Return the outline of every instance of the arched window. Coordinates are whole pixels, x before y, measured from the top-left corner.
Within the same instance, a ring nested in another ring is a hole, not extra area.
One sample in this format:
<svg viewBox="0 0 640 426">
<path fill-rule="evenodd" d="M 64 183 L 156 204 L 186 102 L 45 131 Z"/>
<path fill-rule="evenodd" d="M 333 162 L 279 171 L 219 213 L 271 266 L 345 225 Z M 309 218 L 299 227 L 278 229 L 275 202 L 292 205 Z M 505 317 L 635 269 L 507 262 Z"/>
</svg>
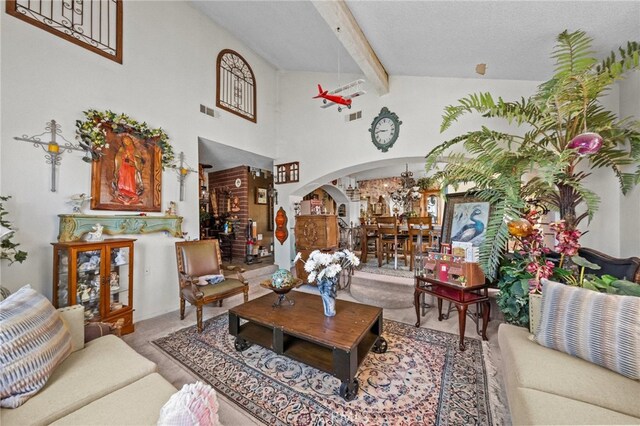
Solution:
<svg viewBox="0 0 640 426">
<path fill-rule="evenodd" d="M 257 119 L 256 102 L 256 83 L 254 74 L 251 68 L 241 55 L 234 51 L 229 49 L 224 49 L 219 54 L 217 58 L 217 69 L 216 76 L 217 80 L 216 101 L 216 105 L 220 108 L 228 111 L 242 117 L 255 123 Z"/>
</svg>

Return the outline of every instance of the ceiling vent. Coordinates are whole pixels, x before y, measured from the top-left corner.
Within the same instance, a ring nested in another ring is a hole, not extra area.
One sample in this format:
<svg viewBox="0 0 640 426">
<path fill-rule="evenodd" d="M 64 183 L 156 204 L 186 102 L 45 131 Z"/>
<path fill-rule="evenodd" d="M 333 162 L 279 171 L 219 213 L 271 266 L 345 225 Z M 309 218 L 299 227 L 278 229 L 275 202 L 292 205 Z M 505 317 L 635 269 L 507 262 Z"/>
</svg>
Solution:
<svg viewBox="0 0 640 426">
<path fill-rule="evenodd" d="M 349 114 L 345 116 L 345 121 L 348 122 L 354 121 L 362 118 L 362 110 L 355 112 Z"/>
<path fill-rule="evenodd" d="M 214 109 L 201 104 L 200 107 L 200 112 L 215 118 L 217 118 L 219 117 L 219 113 L 216 113 Z"/>
</svg>

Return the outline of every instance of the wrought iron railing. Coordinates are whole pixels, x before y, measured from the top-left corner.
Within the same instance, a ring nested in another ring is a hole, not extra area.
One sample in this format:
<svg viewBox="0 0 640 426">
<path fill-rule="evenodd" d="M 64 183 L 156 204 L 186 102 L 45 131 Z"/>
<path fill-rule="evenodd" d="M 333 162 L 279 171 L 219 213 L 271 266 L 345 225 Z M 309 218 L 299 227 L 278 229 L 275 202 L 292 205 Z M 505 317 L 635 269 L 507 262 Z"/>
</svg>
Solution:
<svg viewBox="0 0 640 426">
<path fill-rule="evenodd" d="M 6 12 L 9 14 L 78 45 L 122 64 L 122 21 L 123 9 L 121 0 L 6 0 Z"/>
</svg>

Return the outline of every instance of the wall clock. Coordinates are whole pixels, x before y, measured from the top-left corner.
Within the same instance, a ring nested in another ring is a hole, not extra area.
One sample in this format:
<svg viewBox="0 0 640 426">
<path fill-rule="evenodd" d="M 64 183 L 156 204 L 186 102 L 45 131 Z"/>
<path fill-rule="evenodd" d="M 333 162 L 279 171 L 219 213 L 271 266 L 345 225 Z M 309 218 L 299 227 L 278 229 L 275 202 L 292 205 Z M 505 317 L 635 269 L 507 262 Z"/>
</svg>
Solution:
<svg viewBox="0 0 640 426">
<path fill-rule="evenodd" d="M 377 117 L 375 117 L 369 130 L 373 144 L 383 152 L 387 152 L 395 143 L 399 135 L 400 126 L 402 123 L 396 114 L 383 107 Z"/>
<path fill-rule="evenodd" d="M 238 177 L 235 181 L 235 184 L 236 188 L 240 188 L 242 183 L 241 179 L 239 178 Z"/>
</svg>

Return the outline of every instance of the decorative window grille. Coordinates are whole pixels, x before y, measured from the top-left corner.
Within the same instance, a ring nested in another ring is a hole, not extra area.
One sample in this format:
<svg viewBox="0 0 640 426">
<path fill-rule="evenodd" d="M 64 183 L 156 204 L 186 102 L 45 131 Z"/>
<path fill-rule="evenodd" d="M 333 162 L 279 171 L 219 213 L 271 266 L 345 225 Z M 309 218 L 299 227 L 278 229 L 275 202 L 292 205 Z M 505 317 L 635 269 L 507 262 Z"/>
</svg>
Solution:
<svg viewBox="0 0 640 426">
<path fill-rule="evenodd" d="M 117 62 L 122 64 L 122 21 L 123 9 L 121 0 L 6 0 L 6 12 L 11 15 L 69 41 Z"/>
<path fill-rule="evenodd" d="M 220 52 L 217 58 L 217 69 L 216 76 L 217 80 L 216 105 L 221 108 L 255 123 L 257 119 L 256 114 L 256 83 L 254 74 L 251 68 L 241 55 L 234 51 L 229 49 L 225 49 Z"/>
<path fill-rule="evenodd" d="M 277 165 L 276 166 L 276 179 L 275 183 L 279 184 L 297 182 L 299 181 L 299 162 L 293 162 Z"/>
</svg>

